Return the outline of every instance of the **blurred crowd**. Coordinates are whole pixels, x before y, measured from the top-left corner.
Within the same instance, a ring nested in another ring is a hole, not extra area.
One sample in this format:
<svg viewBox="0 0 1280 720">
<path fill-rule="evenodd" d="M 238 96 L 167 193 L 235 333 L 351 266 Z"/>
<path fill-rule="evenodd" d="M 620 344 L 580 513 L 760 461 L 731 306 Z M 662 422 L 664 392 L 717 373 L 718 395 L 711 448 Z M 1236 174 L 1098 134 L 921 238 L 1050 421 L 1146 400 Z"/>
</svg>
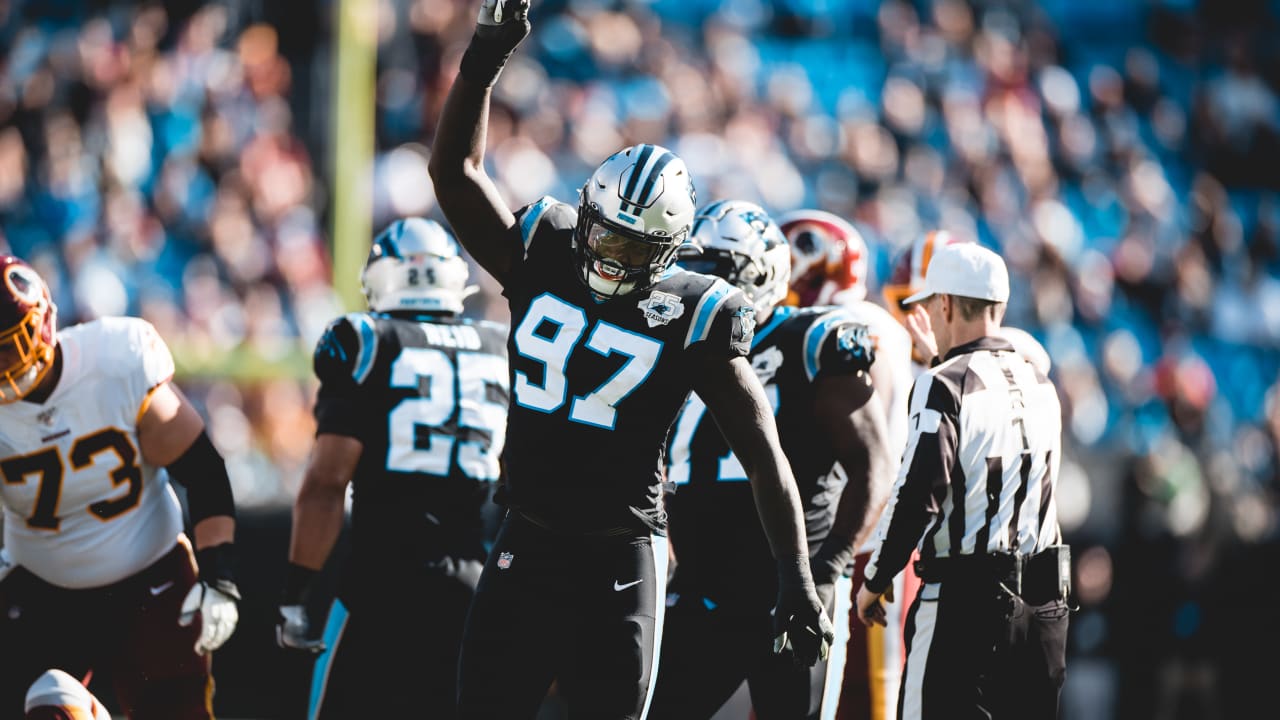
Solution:
<svg viewBox="0 0 1280 720">
<path fill-rule="evenodd" d="M 31 262 L 50 283 L 63 325 L 105 315 L 138 314 L 154 323 L 173 348 L 181 369 L 228 366 L 251 356 L 259 366 L 296 352 L 300 339 L 314 340 L 340 308 L 333 291 L 316 173 L 287 101 L 293 69 L 277 52 L 277 32 L 269 25 L 243 22 L 234 4 L 204 3 L 176 24 L 161 4 L 54 2 L 0 2 L 0 188 L 0 245 Z M 280 496 L 285 491 L 280 478 L 298 478 L 310 443 L 311 422 L 305 368 L 291 377 L 240 384 L 198 377 L 189 386 L 210 418 L 213 437 L 235 466 L 236 494 L 251 503 Z"/>
<path fill-rule="evenodd" d="M 1280 545 L 1280 110 L 1280 8 L 1273 2 L 1062 0 L 549 0 L 533 5 L 534 31 L 497 85 L 488 139 L 490 172 L 514 208 L 547 194 L 570 201 L 598 161 L 627 143 L 660 142 L 685 157 L 701 200 L 736 196 L 776 211 L 817 206 L 854 220 L 873 248 L 871 297 L 898 254 L 920 233 L 940 227 L 998 250 L 1009 261 L 1014 285 L 1008 320 L 1045 343 L 1068 417 L 1061 514 L 1076 550 L 1079 601 L 1067 698 L 1073 717 L 1226 717 L 1243 682 L 1219 636 L 1228 630 L 1256 631 L 1264 599 L 1280 596 L 1251 560 Z M 312 384 L 303 358 L 327 321 L 344 310 L 331 289 L 326 195 L 330 82 L 300 80 L 328 75 L 333 47 L 330 21 L 287 60 L 264 0 L 145 3 L 0 0 L 0 242 L 33 262 L 54 285 L 63 323 L 119 312 L 146 316 L 170 339 L 227 457 L 244 503 L 289 499 L 310 446 Z M 403 215 L 439 216 L 426 167 L 436 119 L 472 27 L 476 3 L 457 0 L 375 0 L 377 47 L 374 230 Z M 505 321 L 505 305 L 490 282 L 467 313 Z M 225 358 L 245 376 L 233 383 L 196 372 L 211 358 Z"/>
</svg>

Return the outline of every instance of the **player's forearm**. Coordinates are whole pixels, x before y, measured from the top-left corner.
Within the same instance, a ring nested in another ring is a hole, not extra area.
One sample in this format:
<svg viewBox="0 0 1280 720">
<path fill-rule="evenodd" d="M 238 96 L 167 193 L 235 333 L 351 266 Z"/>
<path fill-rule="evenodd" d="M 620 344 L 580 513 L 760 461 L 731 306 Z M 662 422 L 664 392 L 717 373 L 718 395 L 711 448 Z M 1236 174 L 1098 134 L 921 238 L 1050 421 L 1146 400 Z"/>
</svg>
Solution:
<svg viewBox="0 0 1280 720">
<path fill-rule="evenodd" d="M 442 205 L 451 196 L 462 191 L 463 184 L 474 184 L 471 173 L 483 173 L 483 167 L 491 89 L 458 74 L 447 97 L 440 117 L 429 163 L 429 172 Z"/>
<path fill-rule="evenodd" d="M 442 111 L 429 167 L 438 195 L 452 191 L 452 183 L 463 183 L 477 173 L 483 173 L 483 163 L 486 140 L 490 94 L 509 58 L 531 29 L 527 20 L 528 0 L 486 0 L 480 10 L 475 31 L 461 60 L 459 70 Z"/>
<path fill-rule="evenodd" d="M 848 476 L 846 485 L 842 492 L 830 537 L 833 542 L 849 544 L 849 553 L 866 541 L 886 503 L 893 483 L 893 465 L 888 444 L 887 422 L 878 403 L 868 403 L 851 416 L 853 430 L 846 445 L 839 454 L 840 461 Z"/>
<path fill-rule="evenodd" d="M 322 568 L 338 538 L 345 520 L 345 484 L 340 491 L 325 487 L 308 488 L 305 483 L 294 505 L 289 558 L 289 562 L 314 570 Z"/>
<path fill-rule="evenodd" d="M 194 546 L 196 550 L 212 547 L 221 544 L 234 542 L 235 519 L 225 515 L 215 515 L 201 520 L 192 527 Z"/>
<path fill-rule="evenodd" d="M 753 467 L 746 459 L 742 461 L 749 477 L 758 514 L 775 558 L 780 559 L 808 556 L 802 504 L 796 484 L 789 467 L 775 462 L 762 462 Z"/>
</svg>

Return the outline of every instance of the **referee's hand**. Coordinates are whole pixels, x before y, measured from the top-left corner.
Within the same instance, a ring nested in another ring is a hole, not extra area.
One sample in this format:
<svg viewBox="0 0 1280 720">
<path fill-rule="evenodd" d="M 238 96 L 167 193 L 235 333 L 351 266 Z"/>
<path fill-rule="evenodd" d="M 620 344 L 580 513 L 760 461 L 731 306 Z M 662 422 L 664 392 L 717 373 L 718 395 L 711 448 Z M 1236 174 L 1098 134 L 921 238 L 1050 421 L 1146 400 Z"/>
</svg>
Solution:
<svg viewBox="0 0 1280 720">
<path fill-rule="evenodd" d="M 904 325 L 918 353 L 926 364 L 933 358 L 938 356 L 937 342 L 933 332 L 929 315 L 922 304 L 918 303 L 913 305 L 906 315 Z"/>
<path fill-rule="evenodd" d="M 865 626 L 870 627 L 873 623 L 883 626 L 887 626 L 886 611 L 882 602 L 882 595 L 869 591 L 864 584 L 859 587 L 856 597 L 855 602 L 859 619 Z"/>
</svg>

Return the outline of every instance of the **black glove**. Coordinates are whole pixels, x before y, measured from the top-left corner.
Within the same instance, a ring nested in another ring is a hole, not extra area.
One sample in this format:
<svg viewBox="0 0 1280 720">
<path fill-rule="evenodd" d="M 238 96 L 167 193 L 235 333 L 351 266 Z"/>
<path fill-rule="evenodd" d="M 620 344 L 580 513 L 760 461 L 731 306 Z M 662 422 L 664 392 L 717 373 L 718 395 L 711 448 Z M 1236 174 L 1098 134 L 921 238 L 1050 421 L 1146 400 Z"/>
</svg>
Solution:
<svg viewBox="0 0 1280 720">
<path fill-rule="evenodd" d="M 284 649 L 297 650 L 317 654 L 326 650 L 323 640 L 310 638 L 306 601 L 312 581 L 318 572 L 291 562 L 288 568 L 284 593 L 278 612 L 276 632 L 278 646 Z"/>
<path fill-rule="evenodd" d="M 810 667 L 820 660 L 827 660 L 834 637 L 833 628 L 816 593 L 807 558 L 796 557 L 779 561 L 779 589 L 777 602 L 774 611 L 774 652 L 778 654 L 790 653 L 797 665 Z"/>
<path fill-rule="evenodd" d="M 530 0 L 484 0 L 478 14 L 475 33 L 461 61 L 459 72 L 463 77 L 487 87 L 493 86 L 510 56 L 531 30 L 528 14 Z"/>
</svg>

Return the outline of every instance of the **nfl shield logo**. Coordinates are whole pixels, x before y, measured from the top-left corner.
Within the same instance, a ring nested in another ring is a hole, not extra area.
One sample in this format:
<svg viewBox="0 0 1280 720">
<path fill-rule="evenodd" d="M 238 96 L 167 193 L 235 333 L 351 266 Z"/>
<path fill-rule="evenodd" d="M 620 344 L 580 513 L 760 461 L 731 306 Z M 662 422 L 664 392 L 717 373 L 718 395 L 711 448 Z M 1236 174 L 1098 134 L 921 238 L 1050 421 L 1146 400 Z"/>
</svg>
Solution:
<svg viewBox="0 0 1280 720">
<path fill-rule="evenodd" d="M 500 553 L 497 563 L 497 567 L 500 569 L 508 569 L 511 565 L 513 557 L 513 553 L 504 551 Z"/>
</svg>

